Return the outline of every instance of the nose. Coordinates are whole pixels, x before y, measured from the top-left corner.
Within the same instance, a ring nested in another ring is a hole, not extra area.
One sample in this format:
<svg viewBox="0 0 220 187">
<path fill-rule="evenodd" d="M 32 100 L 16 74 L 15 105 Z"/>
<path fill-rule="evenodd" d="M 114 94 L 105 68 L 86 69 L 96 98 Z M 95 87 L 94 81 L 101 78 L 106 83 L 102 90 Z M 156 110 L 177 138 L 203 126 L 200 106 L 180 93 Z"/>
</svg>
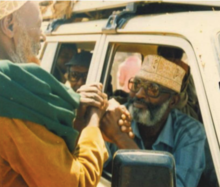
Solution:
<svg viewBox="0 0 220 187">
<path fill-rule="evenodd" d="M 45 42 L 46 41 L 46 37 L 45 34 L 44 35 L 42 31 L 41 30 L 40 38 L 40 42 Z"/>
<path fill-rule="evenodd" d="M 83 78 L 80 78 L 77 82 L 78 87 L 80 87 L 85 84 L 85 82 Z"/>
<path fill-rule="evenodd" d="M 137 93 L 134 95 L 138 98 L 146 98 L 146 94 L 144 89 L 142 86 Z"/>
</svg>

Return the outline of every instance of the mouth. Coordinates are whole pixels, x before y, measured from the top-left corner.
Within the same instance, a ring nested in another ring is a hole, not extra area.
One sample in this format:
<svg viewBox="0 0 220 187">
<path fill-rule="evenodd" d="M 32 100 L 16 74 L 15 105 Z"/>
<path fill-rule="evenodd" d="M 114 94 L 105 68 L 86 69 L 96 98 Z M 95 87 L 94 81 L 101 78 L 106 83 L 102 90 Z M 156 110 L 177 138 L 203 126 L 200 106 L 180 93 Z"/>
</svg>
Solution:
<svg viewBox="0 0 220 187">
<path fill-rule="evenodd" d="M 148 109 L 148 108 L 145 103 L 144 103 L 140 101 L 134 101 L 133 106 L 140 109 Z"/>
<path fill-rule="evenodd" d="M 40 52 L 42 46 L 40 42 L 38 49 L 38 52 Z"/>
<path fill-rule="evenodd" d="M 38 53 L 39 53 L 42 47 L 42 46 L 40 42 L 38 49 Z"/>
</svg>

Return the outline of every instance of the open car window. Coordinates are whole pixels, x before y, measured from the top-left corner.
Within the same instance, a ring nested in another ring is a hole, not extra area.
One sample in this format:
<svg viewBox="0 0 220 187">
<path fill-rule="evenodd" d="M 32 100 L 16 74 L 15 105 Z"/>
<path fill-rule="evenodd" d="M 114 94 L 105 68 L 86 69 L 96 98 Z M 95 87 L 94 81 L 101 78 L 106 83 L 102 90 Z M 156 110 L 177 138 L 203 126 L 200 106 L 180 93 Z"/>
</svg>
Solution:
<svg viewBox="0 0 220 187">
<path fill-rule="evenodd" d="M 91 53 L 91 57 L 95 46 L 95 42 L 82 42 L 78 43 L 59 43 L 57 48 L 53 64 L 52 69 L 52 73 L 57 80 L 65 84 L 66 82 L 68 86 L 67 80 L 68 82 L 68 67 L 70 67 L 71 66 L 67 64 L 73 59 L 76 54 L 79 54 L 85 52 Z M 91 59 L 90 58 L 88 64 L 90 64 Z M 82 62 L 81 62 L 82 64 L 84 63 Z M 79 64 L 78 64 L 79 66 L 81 65 Z"/>
<path fill-rule="evenodd" d="M 176 63 L 177 64 L 182 64 L 181 66 L 187 73 L 184 82 L 187 82 L 188 87 L 186 85 L 182 87 L 182 92 L 180 95 L 180 101 L 176 108 L 186 114 L 203 123 L 204 123 L 202 115 L 199 101 L 194 79 L 195 75 L 192 75 L 191 67 L 189 61 L 189 57 L 186 51 L 180 47 L 173 46 L 169 45 L 134 43 L 113 42 L 109 44 L 101 79 L 104 83 L 105 87 L 105 92 L 108 94 L 109 98 L 114 98 L 122 104 L 126 104 L 129 100 L 130 89 L 128 85 L 129 80 L 136 75 L 144 61 L 150 56 L 155 55 L 159 55 L 168 60 Z M 211 185 L 215 186 L 217 182 L 215 171 L 209 147 L 206 141 L 205 149 L 206 161 L 206 168 L 202 175 L 199 186 L 207 186 Z M 109 167 L 109 171 L 111 170 Z"/>
<path fill-rule="evenodd" d="M 140 69 L 142 64 L 146 60 L 148 56 L 159 55 L 168 60 L 172 61 L 173 59 L 176 63 L 181 64 L 185 64 L 184 67 L 188 72 L 189 76 L 187 77 L 187 81 L 189 84 L 187 90 L 183 90 L 184 94 L 182 96 L 180 103 L 177 108 L 197 119 L 202 122 L 202 120 L 196 91 L 192 75 L 190 73 L 190 68 L 188 65 L 188 59 L 186 53 L 182 49 L 169 46 L 157 45 L 130 44 L 117 44 L 114 48 L 112 59 L 111 67 L 109 70 L 109 75 L 106 79 L 107 84 L 105 88 L 106 93 L 108 93 L 109 97 L 113 97 L 117 99 L 123 104 L 123 101 L 125 104 L 128 98 L 130 90 L 129 91 L 128 83 L 131 78 L 135 76 Z M 191 103 L 187 107 L 187 99 Z"/>
</svg>

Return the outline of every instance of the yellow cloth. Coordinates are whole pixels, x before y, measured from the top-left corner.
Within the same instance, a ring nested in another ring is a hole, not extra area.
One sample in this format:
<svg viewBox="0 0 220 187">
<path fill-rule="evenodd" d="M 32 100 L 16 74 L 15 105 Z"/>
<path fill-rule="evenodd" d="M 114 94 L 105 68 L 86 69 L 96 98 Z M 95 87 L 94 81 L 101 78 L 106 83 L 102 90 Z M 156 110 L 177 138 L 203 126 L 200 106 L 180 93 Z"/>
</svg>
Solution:
<svg viewBox="0 0 220 187">
<path fill-rule="evenodd" d="M 50 132 L 43 126 L 27 121 L 2 117 L 0 117 L 0 186 L 7 187 L 33 186 L 46 187 L 85 187 L 96 186 L 100 178 L 104 162 L 105 162 L 108 156 L 100 130 L 96 127 L 87 127 L 83 130 L 79 139 L 77 149 L 72 153 L 69 151 L 63 139 Z"/>
</svg>

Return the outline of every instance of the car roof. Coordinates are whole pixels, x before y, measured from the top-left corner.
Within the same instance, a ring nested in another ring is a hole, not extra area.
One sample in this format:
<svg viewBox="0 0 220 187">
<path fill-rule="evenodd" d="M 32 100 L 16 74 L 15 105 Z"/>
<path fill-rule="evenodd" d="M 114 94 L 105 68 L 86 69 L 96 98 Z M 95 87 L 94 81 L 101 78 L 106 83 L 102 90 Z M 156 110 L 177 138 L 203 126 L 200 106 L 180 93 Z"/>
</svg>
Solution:
<svg viewBox="0 0 220 187">
<path fill-rule="evenodd" d="M 118 33 L 151 33 L 155 34 L 160 33 L 175 35 L 181 35 L 186 37 L 190 37 L 195 32 L 202 34 L 206 32 L 211 32 L 216 29 L 220 28 L 220 11 L 198 11 L 194 12 L 167 13 L 156 14 L 136 16 L 130 19 L 122 28 L 117 30 Z M 102 33 L 102 29 L 106 26 L 107 22 L 107 18 L 103 20 L 99 20 L 83 22 L 73 23 L 64 24 L 59 26 L 55 31 L 50 34 L 54 35 L 63 35 L 86 34 L 98 34 Z"/>
<path fill-rule="evenodd" d="M 183 34 L 183 35 L 192 33 L 193 30 L 193 32 L 198 31 L 202 33 L 208 30 L 212 30 L 220 27 L 220 11 L 201 11 L 197 12 L 186 12 L 174 13 L 158 14 L 154 15 L 142 16 L 135 17 L 130 20 L 129 21 L 124 28 L 119 30 L 119 32 L 150 32 L 155 33 L 160 32 L 174 34 Z"/>
<path fill-rule="evenodd" d="M 111 8 L 124 7 L 129 3 L 136 2 L 141 2 L 146 4 L 153 3 L 169 3 L 173 4 L 192 5 L 196 5 L 209 6 L 220 7 L 220 1 L 198 1 L 192 0 L 188 1 L 174 0 L 141 0 L 143 1 L 137 0 L 133 0 L 115 1 L 104 0 L 98 1 L 90 1 L 78 0 L 73 7 L 72 12 L 83 12 L 97 10 L 102 10 Z"/>
</svg>

